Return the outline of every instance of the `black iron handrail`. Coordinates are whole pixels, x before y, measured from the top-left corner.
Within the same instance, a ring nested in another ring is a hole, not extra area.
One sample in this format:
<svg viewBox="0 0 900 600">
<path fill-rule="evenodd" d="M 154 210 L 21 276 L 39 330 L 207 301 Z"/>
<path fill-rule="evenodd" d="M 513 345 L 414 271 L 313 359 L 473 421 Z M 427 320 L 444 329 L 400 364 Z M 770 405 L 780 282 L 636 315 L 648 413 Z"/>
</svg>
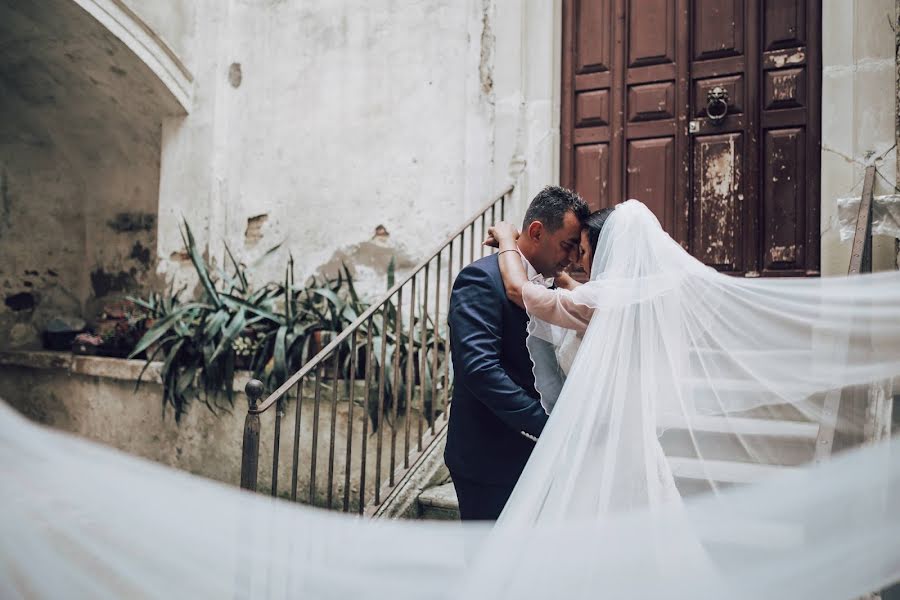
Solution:
<svg viewBox="0 0 900 600">
<path fill-rule="evenodd" d="M 446 330 L 445 318 L 441 311 L 442 297 L 448 303 L 456 264 L 456 272 L 489 251 L 482 244 L 489 225 L 505 217 L 506 205 L 512 193 L 511 186 L 485 205 L 414 268 L 408 276 L 394 285 L 277 389 L 260 402 L 264 391 L 262 382 L 253 379 L 246 387 L 249 407 L 245 421 L 241 471 L 241 488 L 257 490 L 260 455 L 260 417 L 275 405 L 271 495 L 279 495 L 278 481 L 281 426 L 291 392 L 295 390 L 295 419 L 289 498 L 297 500 L 299 480 L 303 384 L 313 378 L 313 420 L 310 438 L 309 487 L 307 502 L 317 504 L 317 470 L 321 397 L 326 364 L 332 368 L 329 456 L 325 505 L 331 509 L 334 486 L 337 405 L 341 359 L 349 360 L 346 429 L 340 432 L 346 436 L 342 510 L 351 510 L 350 490 L 353 482 L 359 486 L 356 510 L 375 509 L 403 471 L 411 466 L 411 452 L 420 452 L 440 431 L 436 421 L 442 416 L 442 426 L 446 425 L 451 377 L 449 362 L 449 343 L 441 332 Z M 367 406 L 374 390 L 376 407 L 372 415 L 363 415 L 358 471 L 351 474 L 352 466 L 357 370 L 363 368 L 363 398 Z M 374 498 L 367 504 L 367 475 L 370 443 L 368 426 L 370 420 L 378 428 L 374 450 Z M 397 438 L 402 426 L 405 440 L 401 467 L 397 462 Z M 381 473 L 386 449 L 390 454 L 386 477 Z M 387 356 L 387 339 L 392 333 L 394 341 L 391 357 Z M 411 447 L 412 421 L 416 421 L 416 445 Z M 388 424 L 390 428 L 389 448 L 385 449 L 384 434 Z M 400 364 L 403 352 L 406 356 L 405 369 L 401 373 Z M 398 412 L 401 402 L 405 406 L 403 415 Z"/>
</svg>

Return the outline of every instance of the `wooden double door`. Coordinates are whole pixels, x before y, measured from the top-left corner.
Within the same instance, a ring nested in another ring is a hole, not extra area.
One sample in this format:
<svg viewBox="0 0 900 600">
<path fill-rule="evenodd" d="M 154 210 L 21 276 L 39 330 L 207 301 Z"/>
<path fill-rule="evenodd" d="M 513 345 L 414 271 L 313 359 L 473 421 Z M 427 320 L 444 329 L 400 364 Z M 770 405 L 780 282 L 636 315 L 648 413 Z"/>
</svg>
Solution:
<svg viewBox="0 0 900 600">
<path fill-rule="evenodd" d="M 564 0 L 561 129 L 561 183 L 579 192 L 596 209 L 636 197 L 653 210 L 666 230 L 698 259 L 722 271 L 749 276 L 819 274 L 819 193 L 821 0 Z"/>
</svg>

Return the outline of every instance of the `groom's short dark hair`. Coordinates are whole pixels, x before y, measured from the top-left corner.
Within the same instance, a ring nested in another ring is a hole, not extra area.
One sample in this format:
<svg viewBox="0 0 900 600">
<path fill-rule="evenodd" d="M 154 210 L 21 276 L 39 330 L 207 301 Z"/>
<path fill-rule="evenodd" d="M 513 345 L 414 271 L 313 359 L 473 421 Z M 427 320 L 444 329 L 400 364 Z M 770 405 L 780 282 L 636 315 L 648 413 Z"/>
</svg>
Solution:
<svg viewBox="0 0 900 600">
<path fill-rule="evenodd" d="M 572 211 L 580 222 L 584 222 L 590 214 L 589 208 L 583 199 L 573 191 L 557 186 L 547 186 L 537 194 L 530 204 L 525 214 L 522 227 L 523 231 L 534 221 L 539 221 L 551 232 L 558 230 L 562 225 L 566 213 Z"/>
</svg>

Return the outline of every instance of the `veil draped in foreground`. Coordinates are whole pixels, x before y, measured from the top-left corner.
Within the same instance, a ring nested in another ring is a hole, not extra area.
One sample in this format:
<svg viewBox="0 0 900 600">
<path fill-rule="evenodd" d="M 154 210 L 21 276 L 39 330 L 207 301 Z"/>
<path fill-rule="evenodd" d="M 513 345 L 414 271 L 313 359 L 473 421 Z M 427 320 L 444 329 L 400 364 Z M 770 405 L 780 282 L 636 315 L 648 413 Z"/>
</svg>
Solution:
<svg viewBox="0 0 900 600">
<path fill-rule="evenodd" d="M 810 469 L 774 469 L 770 466 L 803 463 L 820 424 L 832 422 L 822 393 L 900 375 L 900 274 L 780 281 L 738 279 L 716 273 L 695 261 L 664 233 L 646 206 L 630 200 L 615 210 L 601 236 L 593 272 L 599 275 L 565 300 L 594 311 L 577 356 L 551 399 L 552 416 L 497 527 L 459 523 L 372 521 L 322 511 L 232 489 L 33 425 L 0 404 L 2 596 L 14 598 L 228 597 L 233 598 L 641 598 L 852 598 L 900 580 L 900 446 L 887 442 L 850 452 Z M 838 437 L 855 435 L 865 419 L 864 411 L 842 409 L 836 422 Z M 719 493 L 684 498 L 678 492 L 687 480 L 705 483 Z M 533 340 L 555 340 L 551 325 L 532 320 Z M 730 490 L 724 485 L 735 472 L 759 483 Z M 540 386 L 546 375 L 536 366 Z"/>
<path fill-rule="evenodd" d="M 501 527 L 441 522 L 371 521 L 301 506 L 221 485 L 31 424 L 0 404 L 0 449 L 4 490 L 0 507 L 0 595 L 5 598 L 273 598 L 497 599 L 700 598 L 847 600 L 900 580 L 900 444 L 886 443 L 847 453 L 810 471 L 788 472 L 754 486 L 686 500 L 683 509 L 637 510 L 597 520 L 575 520 L 544 526 Z"/>
</svg>

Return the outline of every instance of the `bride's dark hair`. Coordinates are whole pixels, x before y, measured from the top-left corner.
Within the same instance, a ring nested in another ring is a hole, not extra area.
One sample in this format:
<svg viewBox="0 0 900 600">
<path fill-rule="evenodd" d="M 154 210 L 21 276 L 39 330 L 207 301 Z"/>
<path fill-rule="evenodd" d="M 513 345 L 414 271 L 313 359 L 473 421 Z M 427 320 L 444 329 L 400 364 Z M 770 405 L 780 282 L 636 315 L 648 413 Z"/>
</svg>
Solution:
<svg viewBox="0 0 900 600">
<path fill-rule="evenodd" d="M 608 207 L 596 211 L 590 214 L 584 222 L 584 226 L 588 232 L 588 238 L 591 250 L 592 256 L 595 256 L 598 242 L 600 234 L 605 223 L 614 210 L 614 207 Z"/>
</svg>

